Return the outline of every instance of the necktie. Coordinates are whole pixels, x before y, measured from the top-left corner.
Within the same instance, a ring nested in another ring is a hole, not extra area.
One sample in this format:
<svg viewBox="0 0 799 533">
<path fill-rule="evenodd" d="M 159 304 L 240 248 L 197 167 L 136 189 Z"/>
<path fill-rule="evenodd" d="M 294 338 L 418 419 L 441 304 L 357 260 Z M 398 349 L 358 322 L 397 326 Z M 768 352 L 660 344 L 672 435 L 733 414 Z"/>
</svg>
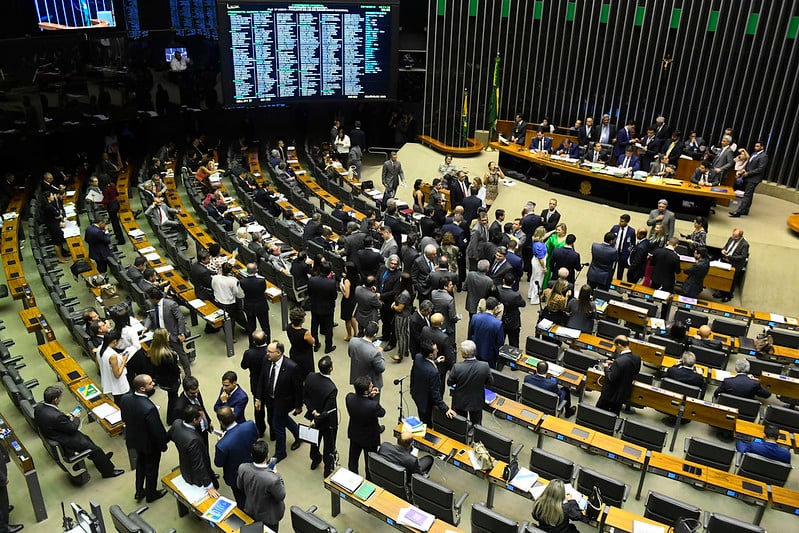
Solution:
<svg viewBox="0 0 799 533">
<path fill-rule="evenodd" d="M 274 399 L 274 395 L 276 380 L 276 361 L 271 364 L 269 375 L 269 397 Z"/>
<path fill-rule="evenodd" d="M 622 228 L 620 228 L 620 231 L 618 237 L 617 249 L 620 254 L 622 251 L 624 240 L 626 233 L 626 227 Z"/>
<path fill-rule="evenodd" d="M 163 300 L 157 304 L 157 325 L 160 329 L 160 327 L 164 327 L 163 312 Z"/>
<path fill-rule="evenodd" d="M 599 153 L 595 151 L 594 150 L 593 162 L 597 162 L 598 161 L 598 157 Z"/>
<path fill-rule="evenodd" d="M 159 221 L 163 222 L 163 208 L 161 207 L 160 206 L 158 211 L 159 215 Z"/>
<path fill-rule="evenodd" d="M 492 274 L 496 274 L 501 264 L 502 263 L 495 262 L 492 270 Z"/>
<path fill-rule="evenodd" d="M 389 270 L 386 270 L 383 274 L 381 280 L 380 286 L 380 290 L 381 294 L 383 292 L 384 284 L 389 274 Z"/>
<path fill-rule="evenodd" d="M 430 273 L 431 272 L 434 270 L 434 265 L 432 261 L 430 260 L 428 260 L 428 265 Z"/>
<path fill-rule="evenodd" d="M 461 183 L 460 181 L 463 194 L 464 198 L 465 197 L 468 195 L 465 184 L 465 180 L 461 181 Z"/>
<path fill-rule="evenodd" d="M 666 150 L 666 155 L 669 156 L 672 150 L 675 146 L 676 145 L 676 141 L 673 141 L 670 145 L 667 151 Z"/>
</svg>

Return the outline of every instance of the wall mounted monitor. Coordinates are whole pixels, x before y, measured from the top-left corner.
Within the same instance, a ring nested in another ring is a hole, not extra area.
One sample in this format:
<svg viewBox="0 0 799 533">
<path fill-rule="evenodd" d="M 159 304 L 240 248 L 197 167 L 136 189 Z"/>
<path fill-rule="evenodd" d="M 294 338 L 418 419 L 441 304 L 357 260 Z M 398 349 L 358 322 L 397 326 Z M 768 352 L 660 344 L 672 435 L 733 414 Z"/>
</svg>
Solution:
<svg viewBox="0 0 799 533">
<path fill-rule="evenodd" d="M 114 9 L 114 0 L 34 0 L 38 28 L 42 31 L 65 30 L 79 30 L 113 28 L 117 25 Z"/>
</svg>

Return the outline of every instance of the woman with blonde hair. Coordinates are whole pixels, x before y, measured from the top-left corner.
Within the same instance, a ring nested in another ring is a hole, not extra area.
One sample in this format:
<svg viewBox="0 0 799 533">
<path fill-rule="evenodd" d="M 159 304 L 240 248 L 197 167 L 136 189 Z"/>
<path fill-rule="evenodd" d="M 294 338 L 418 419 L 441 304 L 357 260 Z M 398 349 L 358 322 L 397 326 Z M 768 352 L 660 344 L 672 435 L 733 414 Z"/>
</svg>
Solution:
<svg viewBox="0 0 799 533">
<path fill-rule="evenodd" d="M 528 291 L 528 296 L 530 303 L 534 305 L 539 304 L 541 291 L 544 287 L 543 282 L 547 267 L 547 248 L 545 243 L 546 231 L 543 226 L 539 226 L 534 232 L 532 246 L 533 256 L 531 260 L 531 266 L 532 274 L 530 280 L 530 285 Z"/>
<path fill-rule="evenodd" d="M 568 281 L 560 279 L 554 283 L 552 288 L 545 289 L 542 295 L 544 306 L 541 314 L 541 318 L 545 318 L 550 320 L 557 325 L 565 325 L 568 320 L 568 316 L 566 312 L 568 301 L 572 294 L 568 289 Z"/>
<path fill-rule="evenodd" d="M 149 362 L 147 372 L 162 390 L 166 391 L 168 399 L 166 416 L 170 421 L 175 419 L 174 406 L 178 396 L 179 387 L 181 380 L 181 372 L 177 355 L 169 346 L 169 332 L 164 328 L 159 328 L 153 331 L 153 336 L 147 357 Z"/>
<path fill-rule="evenodd" d="M 578 532 L 577 528 L 571 521 L 579 521 L 582 517 L 582 513 L 577 502 L 570 493 L 566 499 L 565 484 L 560 478 L 551 481 L 533 505 L 532 516 L 538 523 L 538 527 L 547 533 L 565 533 Z"/>
</svg>

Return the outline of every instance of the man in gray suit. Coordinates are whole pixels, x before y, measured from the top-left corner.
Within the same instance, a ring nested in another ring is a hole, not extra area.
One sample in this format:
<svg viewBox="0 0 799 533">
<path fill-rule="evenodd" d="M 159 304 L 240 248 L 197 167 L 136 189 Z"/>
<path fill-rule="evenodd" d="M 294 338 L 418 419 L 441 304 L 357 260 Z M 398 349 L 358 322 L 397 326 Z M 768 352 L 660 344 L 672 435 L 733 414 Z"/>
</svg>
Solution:
<svg viewBox="0 0 799 533">
<path fill-rule="evenodd" d="M 764 144 L 759 141 L 754 144 L 754 150 L 746 164 L 745 169 L 739 173 L 738 178 L 743 179 L 744 187 L 744 195 L 737 210 L 728 216 L 732 217 L 748 216 L 753 199 L 754 192 L 758 184 L 763 180 L 768 162 L 768 156 L 764 150 Z"/>
<path fill-rule="evenodd" d="M 169 346 L 177 355 L 186 376 L 191 376 L 191 364 L 193 360 L 188 357 L 183 347 L 188 331 L 183 313 L 175 301 L 164 297 L 163 291 L 157 287 L 152 287 L 147 292 L 147 296 L 153 307 L 147 314 L 144 324 L 145 330 L 153 331 L 158 328 L 165 328 L 169 334 Z"/>
<path fill-rule="evenodd" d="M 477 270 L 468 272 L 465 279 L 466 302 L 465 306 L 470 318 L 477 312 L 477 307 L 480 300 L 494 294 L 497 290 L 493 280 L 488 275 L 490 264 L 488 260 L 483 259 L 477 262 Z"/>
<path fill-rule="evenodd" d="M 348 352 L 351 361 L 350 366 L 350 384 L 354 384 L 356 379 L 360 376 L 368 376 L 375 387 L 382 390 L 383 384 L 383 380 L 382 375 L 385 370 L 385 361 L 382 347 L 375 346 L 375 342 L 378 331 L 378 324 L 375 322 L 370 322 L 366 325 L 363 337 L 354 337 L 349 341 Z"/>
<path fill-rule="evenodd" d="M 665 198 L 658 201 L 658 207 L 650 212 L 649 216 L 646 223 L 648 227 L 654 227 L 657 223 L 661 224 L 662 231 L 667 239 L 673 238 L 675 226 L 675 214 L 668 210 L 668 202 Z"/>
<path fill-rule="evenodd" d="M 401 164 L 397 159 L 397 153 L 393 151 L 390 154 L 390 159 L 385 162 L 382 168 L 382 183 L 384 187 L 383 203 L 386 204 L 389 199 L 394 197 L 400 182 L 405 183 L 404 173 Z"/>
<path fill-rule="evenodd" d="M 465 340 L 460 343 L 460 350 L 463 361 L 455 364 L 450 373 L 447 383 L 450 387 L 455 387 L 452 391 L 452 409 L 461 416 L 468 417 L 472 424 L 481 424 L 482 418 L 482 409 L 484 402 L 484 388 L 493 383 L 490 367 L 487 362 L 479 361 L 475 358 L 476 346 L 472 340 Z"/>
<path fill-rule="evenodd" d="M 723 135 L 721 142 L 721 147 L 719 153 L 714 158 L 712 162 L 712 170 L 715 174 L 717 183 L 723 180 L 725 173 L 734 165 L 734 151 L 731 147 L 732 139 L 731 135 Z"/>
<path fill-rule="evenodd" d="M 456 312 L 454 294 L 454 282 L 450 279 L 441 279 L 439 288 L 431 292 L 431 301 L 433 304 L 433 312 L 442 314 L 444 318 L 443 328 L 449 339 L 452 346 L 456 345 L 455 344 L 456 325 L 462 316 Z"/>
<path fill-rule="evenodd" d="M 240 465 L 238 472 L 237 483 L 239 488 L 246 496 L 244 511 L 254 519 L 260 521 L 274 531 L 278 531 L 278 525 L 285 512 L 285 505 L 284 501 L 286 494 L 284 482 L 282 476 L 276 471 L 275 467 L 269 468 L 268 463 L 269 451 L 268 444 L 262 440 L 258 440 L 253 444 L 252 451 L 253 462 Z"/>
</svg>

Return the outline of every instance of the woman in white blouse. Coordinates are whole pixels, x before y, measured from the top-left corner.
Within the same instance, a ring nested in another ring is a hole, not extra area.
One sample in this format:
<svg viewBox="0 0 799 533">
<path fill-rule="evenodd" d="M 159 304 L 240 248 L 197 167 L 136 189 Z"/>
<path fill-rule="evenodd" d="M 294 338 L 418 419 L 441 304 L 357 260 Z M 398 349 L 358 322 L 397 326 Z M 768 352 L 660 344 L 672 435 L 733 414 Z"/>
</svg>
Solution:
<svg viewBox="0 0 799 533">
<path fill-rule="evenodd" d="M 246 328 L 246 318 L 243 313 L 239 308 L 237 300 L 243 297 L 243 293 L 240 288 L 237 280 L 232 274 L 232 265 L 226 262 L 222 264 L 220 273 L 212 276 L 211 281 L 211 285 L 215 300 L 220 308 L 224 309 L 230 316 L 233 320 Z M 234 336 L 234 342 L 236 341 Z"/>
<path fill-rule="evenodd" d="M 120 335 L 119 331 L 114 329 L 105 334 L 102 346 L 99 351 L 98 363 L 100 368 L 101 386 L 105 394 L 112 394 L 116 403 L 120 396 L 129 392 L 130 386 L 126 376 L 127 372 L 126 365 L 131 356 L 131 349 L 127 350 L 123 353 L 119 353 L 116 348 L 120 339 Z"/>
</svg>

